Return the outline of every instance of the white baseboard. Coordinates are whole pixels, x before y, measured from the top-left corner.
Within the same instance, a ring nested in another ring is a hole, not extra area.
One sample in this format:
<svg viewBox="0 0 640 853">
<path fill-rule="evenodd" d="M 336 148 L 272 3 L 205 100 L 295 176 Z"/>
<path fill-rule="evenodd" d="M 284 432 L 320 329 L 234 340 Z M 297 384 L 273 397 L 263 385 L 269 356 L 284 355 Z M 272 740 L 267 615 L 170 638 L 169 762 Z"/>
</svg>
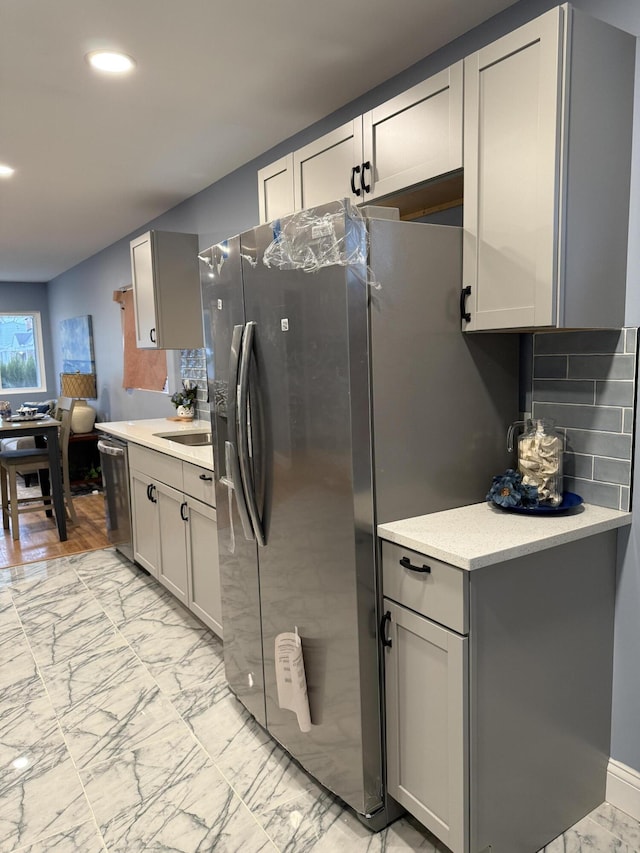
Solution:
<svg viewBox="0 0 640 853">
<path fill-rule="evenodd" d="M 618 761 L 610 758 L 607 770 L 606 801 L 613 805 L 640 822 L 640 773 Z"/>
</svg>

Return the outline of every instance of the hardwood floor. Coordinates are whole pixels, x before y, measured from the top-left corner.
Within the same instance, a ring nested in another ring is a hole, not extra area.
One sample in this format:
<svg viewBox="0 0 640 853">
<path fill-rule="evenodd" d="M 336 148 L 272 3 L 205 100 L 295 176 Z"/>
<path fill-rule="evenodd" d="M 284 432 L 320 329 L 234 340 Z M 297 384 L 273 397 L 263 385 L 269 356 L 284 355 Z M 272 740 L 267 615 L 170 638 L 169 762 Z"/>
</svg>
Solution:
<svg viewBox="0 0 640 853">
<path fill-rule="evenodd" d="M 20 516 L 20 539 L 14 541 L 11 536 L 11 532 L 1 528 L 0 545 L 0 569 L 27 563 L 109 547 L 106 531 L 103 493 L 78 496 L 73 501 L 78 518 L 78 524 L 67 523 L 68 541 L 59 542 L 55 519 L 46 517 L 44 511 L 24 514 Z"/>
</svg>

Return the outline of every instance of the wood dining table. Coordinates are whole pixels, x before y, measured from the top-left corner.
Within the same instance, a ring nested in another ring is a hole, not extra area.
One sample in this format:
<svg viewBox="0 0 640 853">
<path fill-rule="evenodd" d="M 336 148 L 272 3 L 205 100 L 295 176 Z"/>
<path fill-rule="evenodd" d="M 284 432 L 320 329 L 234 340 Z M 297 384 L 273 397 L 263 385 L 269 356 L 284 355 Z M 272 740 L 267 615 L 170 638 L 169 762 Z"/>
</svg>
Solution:
<svg viewBox="0 0 640 853">
<path fill-rule="evenodd" d="M 58 437 L 60 425 L 59 421 L 50 417 L 35 420 L 0 420 L 0 439 L 15 438 L 26 436 L 32 436 L 36 441 L 36 445 L 40 444 L 38 438 L 46 438 L 46 448 L 48 452 L 51 492 L 60 542 L 67 540 L 66 516 L 64 502 L 63 484 L 61 473 L 61 457 Z"/>
</svg>

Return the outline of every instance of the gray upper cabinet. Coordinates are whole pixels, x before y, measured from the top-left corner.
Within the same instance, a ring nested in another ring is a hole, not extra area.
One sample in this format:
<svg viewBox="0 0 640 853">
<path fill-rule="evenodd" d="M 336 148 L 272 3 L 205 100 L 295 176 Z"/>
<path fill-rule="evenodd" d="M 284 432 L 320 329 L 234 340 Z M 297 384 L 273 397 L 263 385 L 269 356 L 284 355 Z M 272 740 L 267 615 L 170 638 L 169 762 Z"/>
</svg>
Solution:
<svg viewBox="0 0 640 853">
<path fill-rule="evenodd" d="M 260 223 L 270 222 L 295 211 L 293 173 L 293 154 L 291 153 L 258 171 L 259 209 Z"/>
<path fill-rule="evenodd" d="M 296 210 L 318 206 L 342 198 L 349 198 L 357 202 L 362 196 L 360 185 L 360 177 L 356 177 L 355 168 L 362 169 L 362 117 L 358 117 L 342 126 L 294 152 L 294 197 Z"/>
<path fill-rule="evenodd" d="M 260 218 L 262 223 L 293 211 L 316 206 L 341 198 L 349 198 L 355 203 L 370 202 L 462 167 L 463 64 L 459 62 L 361 116 L 354 119 L 258 172 Z"/>
<path fill-rule="evenodd" d="M 461 169 L 463 164 L 462 126 L 463 114 L 463 63 L 459 62 L 363 115 L 363 137 L 364 159 L 361 175 L 361 186 L 366 192 L 357 200 L 372 201 L 455 170 Z"/>
<path fill-rule="evenodd" d="M 198 235 L 171 232 L 149 231 L 130 242 L 130 250 L 135 311 L 136 339 L 138 348 L 156 349 L 173 349 L 194 348 L 203 347 L 203 330 L 198 259 Z"/>
<path fill-rule="evenodd" d="M 464 217 L 463 284 L 466 291 L 462 326 L 465 331 L 548 327 L 616 327 L 624 323 L 635 38 L 566 5 L 553 9 L 464 60 Z"/>
</svg>

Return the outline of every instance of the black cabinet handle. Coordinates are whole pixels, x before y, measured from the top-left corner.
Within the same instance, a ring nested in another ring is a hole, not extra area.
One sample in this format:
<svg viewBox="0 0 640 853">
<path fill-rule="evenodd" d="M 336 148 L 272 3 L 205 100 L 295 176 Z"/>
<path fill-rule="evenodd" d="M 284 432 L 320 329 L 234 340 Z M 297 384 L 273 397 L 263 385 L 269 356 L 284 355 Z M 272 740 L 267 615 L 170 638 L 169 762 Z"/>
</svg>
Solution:
<svg viewBox="0 0 640 853">
<path fill-rule="evenodd" d="M 363 193 L 367 193 L 371 192 L 371 186 L 369 182 L 369 184 L 365 183 L 365 170 L 371 170 L 371 161 L 367 161 L 362 164 L 361 181 L 361 188 Z"/>
<path fill-rule="evenodd" d="M 203 474 L 201 474 L 200 476 L 199 474 L 199 479 L 206 482 L 210 482 L 214 479 L 212 478 L 214 477 Z"/>
<path fill-rule="evenodd" d="M 151 500 L 150 489 L 151 491 L 151 484 L 148 484 L 146 489 L 147 499 L 150 500 Z"/>
<path fill-rule="evenodd" d="M 398 563 L 404 568 L 415 572 L 424 573 L 431 573 L 431 567 L 425 564 L 420 567 L 412 565 L 408 557 L 403 557 Z"/>
<path fill-rule="evenodd" d="M 180 514 L 183 521 L 188 521 L 188 516 L 184 515 L 187 507 L 187 503 L 186 501 L 181 504 L 180 510 Z"/>
<path fill-rule="evenodd" d="M 154 503 L 157 503 L 157 499 L 155 496 L 156 488 L 154 484 L 150 484 L 149 489 L 149 496 L 150 500 Z"/>
<path fill-rule="evenodd" d="M 380 628 L 380 632 L 381 640 L 383 647 L 392 647 L 392 640 L 386 636 L 386 629 L 387 623 L 390 623 L 391 619 L 391 612 L 387 610 L 381 621 Z"/>
<path fill-rule="evenodd" d="M 471 319 L 471 314 L 466 311 L 466 301 L 467 297 L 471 294 L 471 286 L 467 286 L 462 288 L 460 296 L 460 311 L 461 319 L 469 323 Z"/>
<path fill-rule="evenodd" d="M 152 343 L 156 343 L 156 339 L 155 334 L 156 330 L 155 327 L 151 329 L 150 330 L 149 335 Z"/>
<path fill-rule="evenodd" d="M 352 167 L 351 176 L 351 187 L 353 194 L 359 197 L 361 194 L 361 189 L 356 186 L 355 181 L 356 175 L 360 174 L 361 169 L 360 165 Z"/>
</svg>

